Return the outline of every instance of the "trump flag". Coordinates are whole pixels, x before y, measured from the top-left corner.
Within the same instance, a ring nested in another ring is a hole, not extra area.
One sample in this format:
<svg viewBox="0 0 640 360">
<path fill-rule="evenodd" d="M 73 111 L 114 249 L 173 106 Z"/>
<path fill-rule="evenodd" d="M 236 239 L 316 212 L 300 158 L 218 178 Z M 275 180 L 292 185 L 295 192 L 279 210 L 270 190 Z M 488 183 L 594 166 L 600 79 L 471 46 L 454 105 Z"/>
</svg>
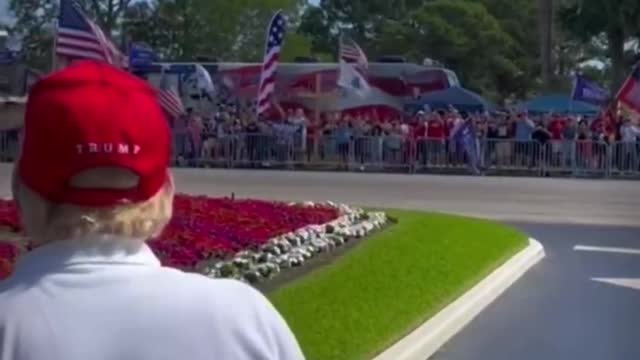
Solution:
<svg viewBox="0 0 640 360">
<path fill-rule="evenodd" d="M 598 106 L 604 106 L 609 100 L 609 91 L 600 86 L 594 82 L 589 80 L 583 76 L 579 75 L 576 75 L 574 81 L 573 88 L 571 96 L 572 100 L 580 101 Z"/>
</svg>

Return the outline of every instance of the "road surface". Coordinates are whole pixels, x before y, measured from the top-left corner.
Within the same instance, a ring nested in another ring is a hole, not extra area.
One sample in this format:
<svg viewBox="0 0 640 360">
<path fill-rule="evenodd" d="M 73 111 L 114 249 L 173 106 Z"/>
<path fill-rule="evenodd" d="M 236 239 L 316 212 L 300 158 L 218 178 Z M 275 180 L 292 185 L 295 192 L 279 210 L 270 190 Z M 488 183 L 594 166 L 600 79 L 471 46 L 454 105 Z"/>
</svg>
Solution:
<svg viewBox="0 0 640 360">
<path fill-rule="evenodd" d="M 559 223 L 631 225 L 640 224 L 640 181 L 569 179 L 453 176 L 355 173 L 230 170 L 176 169 L 174 173 L 178 190 L 194 194 L 225 196 L 234 193 L 240 197 L 257 197 L 278 200 L 305 200 L 320 201 L 329 200 L 373 207 L 387 207 L 441 211 L 511 221 Z M 0 195 L 10 196 L 11 165 L 0 164 Z"/>
<path fill-rule="evenodd" d="M 435 360 L 473 360 L 480 359 L 503 360 L 562 360 L 569 359 L 592 360 L 640 360 L 640 228 L 571 225 L 517 224 L 523 229 L 543 243 L 548 256 L 528 272 L 430 359 Z"/>
</svg>

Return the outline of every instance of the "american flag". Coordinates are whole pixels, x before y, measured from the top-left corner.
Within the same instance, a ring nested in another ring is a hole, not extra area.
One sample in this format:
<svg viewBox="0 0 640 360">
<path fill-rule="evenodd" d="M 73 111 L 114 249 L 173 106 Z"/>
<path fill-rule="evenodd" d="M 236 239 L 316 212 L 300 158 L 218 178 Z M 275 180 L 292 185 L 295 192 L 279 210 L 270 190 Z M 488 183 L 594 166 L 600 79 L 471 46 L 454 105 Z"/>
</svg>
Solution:
<svg viewBox="0 0 640 360">
<path fill-rule="evenodd" d="M 185 113 L 184 106 L 180 97 L 177 91 L 169 84 L 169 80 L 166 74 L 163 71 L 160 85 L 160 89 L 158 91 L 158 100 L 160 105 L 165 112 L 173 119 L 177 118 L 181 115 Z"/>
<path fill-rule="evenodd" d="M 279 59 L 280 51 L 282 46 L 286 30 L 286 19 L 282 11 L 278 11 L 273 17 L 267 29 L 267 34 L 265 52 L 261 73 L 257 101 L 257 115 L 259 116 L 269 109 L 271 105 L 270 98 L 275 90 L 275 77 Z"/>
<path fill-rule="evenodd" d="M 97 24 L 85 15 L 80 6 L 75 0 L 61 0 L 56 42 L 56 55 L 67 58 L 71 60 L 82 59 L 93 59 L 107 62 L 121 68 L 128 68 L 128 58 L 122 53 L 117 48 L 104 33 Z"/>
<path fill-rule="evenodd" d="M 359 67 L 364 69 L 368 68 L 368 60 L 365 54 L 355 41 L 341 37 L 340 39 L 339 60 L 343 60 L 349 63 L 357 63 Z"/>
<path fill-rule="evenodd" d="M 635 65 L 633 70 L 630 75 L 626 79 L 618 93 L 617 99 L 624 104 L 629 107 L 636 111 L 640 112 L 640 63 Z"/>
</svg>

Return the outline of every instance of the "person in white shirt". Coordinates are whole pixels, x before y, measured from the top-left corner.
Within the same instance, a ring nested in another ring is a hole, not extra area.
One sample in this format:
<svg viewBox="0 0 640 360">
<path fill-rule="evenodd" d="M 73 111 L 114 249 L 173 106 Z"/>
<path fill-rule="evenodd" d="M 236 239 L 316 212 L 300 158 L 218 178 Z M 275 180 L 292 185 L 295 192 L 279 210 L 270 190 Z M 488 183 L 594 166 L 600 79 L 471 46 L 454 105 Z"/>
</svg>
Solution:
<svg viewBox="0 0 640 360">
<path fill-rule="evenodd" d="M 156 92 L 143 81 L 103 63 L 85 60 L 38 81 L 31 91 L 25 116 L 24 140 L 14 173 L 13 190 L 26 233 L 39 247 L 20 258 L 11 277 L 0 283 L 0 360 L 297 360 L 305 358 L 294 336 L 283 319 L 265 297 L 248 285 L 233 280 L 216 280 L 162 266 L 145 242 L 160 233 L 171 217 L 174 187 L 168 167 L 170 156 L 170 132 L 156 99 Z"/>
<path fill-rule="evenodd" d="M 307 130 L 308 124 L 308 120 L 302 108 L 297 108 L 294 113 L 289 114 L 288 121 L 290 124 L 294 125 L 299 129 L 297 135 L 300 146 L 300 148 L 303 152 L 306 150 Z"/>
<path fill-rule="evenodd" d="M 640 139 L 640 128 L 638 125 L 638 119 L 632 120 L 625 120 L 620 128 L 621 142 L 617 144 L 621 155 L 621 159 L 620 170 L 629 171 L 640 171 L 638 161 L 638 150 L 640 147 L 638 144 L 638 139 Z"/>
<path fill-rule="evenodd" d="M 622 126 L 620 130 L 621 136 L 621 141 L 624 142 L 635 143 L 640 137 L 640 126 L 638 126 L 638 120 L 626 120 Z"/>
</svg>

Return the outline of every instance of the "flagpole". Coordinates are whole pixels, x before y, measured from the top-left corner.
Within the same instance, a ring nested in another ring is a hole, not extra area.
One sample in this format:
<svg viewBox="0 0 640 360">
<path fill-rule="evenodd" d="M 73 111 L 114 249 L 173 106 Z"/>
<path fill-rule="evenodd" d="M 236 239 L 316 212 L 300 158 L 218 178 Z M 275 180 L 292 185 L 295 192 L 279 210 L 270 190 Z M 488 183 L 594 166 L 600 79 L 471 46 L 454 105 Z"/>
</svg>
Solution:
<svg viewBox="0 0 640 360">
<path fill-rule="evenodd" d="M 573 105 L 574 103 L 575 93 L 577 85 L 578 77 L 577 79 L 577 74 L 574 74 L 573 86 L 572 87 L 570 99 L 569 108 L 569 114 L 572 115 L 573 115 L 573 109 L 574 111 Z"/>
</svg>

